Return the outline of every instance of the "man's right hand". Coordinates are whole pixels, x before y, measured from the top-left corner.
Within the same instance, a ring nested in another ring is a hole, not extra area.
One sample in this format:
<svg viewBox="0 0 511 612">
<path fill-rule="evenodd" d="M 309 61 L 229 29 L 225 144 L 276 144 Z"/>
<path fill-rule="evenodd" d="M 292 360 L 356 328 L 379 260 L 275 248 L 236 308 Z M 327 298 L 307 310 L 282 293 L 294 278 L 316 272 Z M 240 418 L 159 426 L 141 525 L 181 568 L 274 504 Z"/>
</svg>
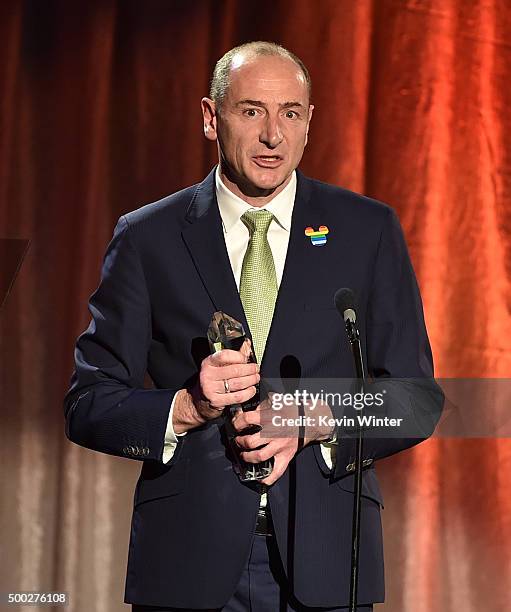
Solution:
<svg viewBox="0 0 511 612">
<path fill-rule="evenodd" d="M 254 363 L 247 363 L 250 353 L 250 342 L 248 338 L 239 351 L 224 349 L 207 357 L 202 361 L 198 379 L 196 386 L 189 390 L 184 389 L 179 391 L 176 397 L 173 414 L 173 426 L 175 434 L 181 434 L 212 419 L 218 418 L 226 406 L 244 402 L 252 398 L 256 392 L 255 385 L 260 381 L 259 365 Z"/>
</svg>

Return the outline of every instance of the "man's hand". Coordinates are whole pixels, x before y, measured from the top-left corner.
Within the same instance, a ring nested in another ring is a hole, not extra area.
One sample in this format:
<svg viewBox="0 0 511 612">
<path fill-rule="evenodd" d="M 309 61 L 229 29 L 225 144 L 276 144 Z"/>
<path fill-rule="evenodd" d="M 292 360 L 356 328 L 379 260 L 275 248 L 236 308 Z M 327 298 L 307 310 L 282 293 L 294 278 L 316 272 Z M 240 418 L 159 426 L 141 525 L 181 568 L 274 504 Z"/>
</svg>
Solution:
<svg viewBox="0 0 511 612">
<path fill-rule="evenodd" d="M 278 412 L 271 409 L 271 398 L 261 403 L 256 410 L 244 412 L 240 411 L 233 417 L 233 424 L 235 429 L 241 432 L 247 427 L 256 425 L 262 427 L 260 431 L 253 434 L 236 436 L 235 440 L 240 449 L 241 458 L 250 463 L 258 463 L 274 457 L 274 465 L 271 475 L 259 482 L 270 486 L 282 476 L 291 460 L 300 449 L 312 442 L 319 442 L 328 440 L 333 432 L 332 427 L 319 425 L 319 417 L 323 415 L 329 418 L 333 415 L 327 404 L 318 405 L 314 412 L 310 412 L 308 406 L 304 405 L 304 416 L 312 416 L 310 424 L 302 427 L 293 423 L 299 416 L 298 406 L 288 406 Z M 289 425 L 281 426 L 272 425 L 272 417 L 276 413 L 282 418 L 278 422 L 287 422 L 283 419 L 290 419 Z"/>
<path fill-rule="evenodd" d="M 242 403 L 252 398 L 256 392 L 255 385 L 260 381 L 259 365 L 254 363 L 247 363 L 250 353 L 250 340 L 247 339 L 239 351 L 225 349 L 211 355 L 203 360 L 196 386 L 190 390 L 183 389 L 178 392 L 174 406 L 173 419 L 173 427 L 176 434 L 180 434 L 204 423 L 209 420 L 217 418 L 222 414 L 225 407 L 237 403 Z"/>
</svg>

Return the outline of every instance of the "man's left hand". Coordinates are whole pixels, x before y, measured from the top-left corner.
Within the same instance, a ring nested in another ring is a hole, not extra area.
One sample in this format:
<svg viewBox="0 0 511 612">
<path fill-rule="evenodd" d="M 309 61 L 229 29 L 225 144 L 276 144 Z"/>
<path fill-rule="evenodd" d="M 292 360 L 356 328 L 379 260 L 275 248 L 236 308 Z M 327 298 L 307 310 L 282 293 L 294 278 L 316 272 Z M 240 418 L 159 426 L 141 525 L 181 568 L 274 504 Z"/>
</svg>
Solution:
<svg viewBox="0 0 511 612">
<path fill-rule="evenodd" d="M 329 417 L 333 416 L 330 409 L 326 404 L 317 407 L 313 413 L 309 412 L 308 408 L 304 405 L 304 416 L 309 417 L 308 424 L 302 427 L 295 423 L 299 416 L 298 406 L 289 406 L 278 412 L 272 410 L 270 400 L 266 400 L 260 404 L 256 410 L 244 412 L 240 411 L 234 415 L 232 422 L 235 429 L 240 432 L 250 426 L 258 426 L 263 428 L 256 433 L 236 436 L 235 441 L 240 449 L 240 455 L 243 460 L 249 463 L 258 463 L 274 457 L 274 464 L 272 472 L 267 478 L 258 481 L 266 485 L 270 485 L 277 481 L 284 473 L 289 463 L 298 451 L 309 443 L 327 441 L 333 433 L 333 427 L 321 425 L 319 417 L 323 415 Z M 285 422 L 291 424 L 277 426 L 272 424 L 272 416 L 279 414 L 279 423 Z"/>
</svg>

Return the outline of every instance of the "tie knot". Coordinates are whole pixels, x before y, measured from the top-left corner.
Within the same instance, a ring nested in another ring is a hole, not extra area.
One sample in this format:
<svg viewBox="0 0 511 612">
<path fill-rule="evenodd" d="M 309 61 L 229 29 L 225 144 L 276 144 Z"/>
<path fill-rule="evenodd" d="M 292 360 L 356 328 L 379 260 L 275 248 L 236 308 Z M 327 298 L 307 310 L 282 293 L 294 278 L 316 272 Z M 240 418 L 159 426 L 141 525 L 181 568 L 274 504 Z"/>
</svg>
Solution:
<svg viewBox="0 0 511 612">
<path fill-rule="evenodd" d="M 261 233 L 266 234 L 273 219 L 273 214 L 267 210 L 262 210 L 258 211 L 247 211 L 242 215 L 241 219 L 248 229 L 251 236 L 255 233 Z"/>
</svg>

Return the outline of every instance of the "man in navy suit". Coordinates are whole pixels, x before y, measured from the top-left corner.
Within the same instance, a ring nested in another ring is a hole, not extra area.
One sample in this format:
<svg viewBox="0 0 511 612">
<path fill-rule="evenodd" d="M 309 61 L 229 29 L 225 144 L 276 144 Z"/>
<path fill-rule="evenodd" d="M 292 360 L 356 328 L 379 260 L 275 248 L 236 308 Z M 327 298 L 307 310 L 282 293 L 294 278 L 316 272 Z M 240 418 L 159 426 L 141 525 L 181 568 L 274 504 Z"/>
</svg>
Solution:
<svg viewBox="0 0 511 612">
<path fill-rule="evenodd" d="M 243 484 L 235 473 L 225 439 L 223 413 L 226 407 L 252 398 L 261 376 L 273 378 L 337 378 L 353 376 L 352 359 L 332 296 L 340 286 L 355 290 L 363 355 L 372 378 L 429 379 L 434 374 L 418 288 L 397 218 L 388 206 L 339 188 L 306 178 L 297 170 L 306 142 L 313 109 L 310 103 L 310 77 L 303 63 L 288 51 L 272 43 L 250 43 L 229 51 L 216 65 L 209 98 L 202 99 L 205 137 L 218 143 L 219 164 L 203 182 L 120 217 L 105 257 L 101 281 L 90 301 L 91 324 L 77 341 L 76 368 L 65 403 L 68 438 L 78 444 L 99 451 L 142 461 L 142 469 L 135 493 L 125 598 L 137 610 L 339 610 L 348 605 L 355 440 L 342 428 L 316 422 L 302 434 L 270 435 L 260 409 L 234 416 L 235 430 L 264 423 L 260 432 L 235 438 L 245 462 L 254 463 L 273 457 L 274 471 L 258 486 Z M 374 469 L 375 461 L 419 442 L 434 431 L 438 402 L 430 384 L 398 403 L 393 414 L 412 418 L 420 436 L 368 438 L 364 455 L 359 594 L 360 610 L 370 610 L 384 595 L 380 507 L 382 501 Z M 205 333 L 214 312 L 220 310 L 242 322 L 252 340 L 260 365 L 247 362 L 247 346 L 210 355 Z M 327 226 L 326 240 L 315 246 L 305 228 L 316 229 Z M 154 383 L 154 389 L 143 388 L 146 370 Z"/>
</svg>

